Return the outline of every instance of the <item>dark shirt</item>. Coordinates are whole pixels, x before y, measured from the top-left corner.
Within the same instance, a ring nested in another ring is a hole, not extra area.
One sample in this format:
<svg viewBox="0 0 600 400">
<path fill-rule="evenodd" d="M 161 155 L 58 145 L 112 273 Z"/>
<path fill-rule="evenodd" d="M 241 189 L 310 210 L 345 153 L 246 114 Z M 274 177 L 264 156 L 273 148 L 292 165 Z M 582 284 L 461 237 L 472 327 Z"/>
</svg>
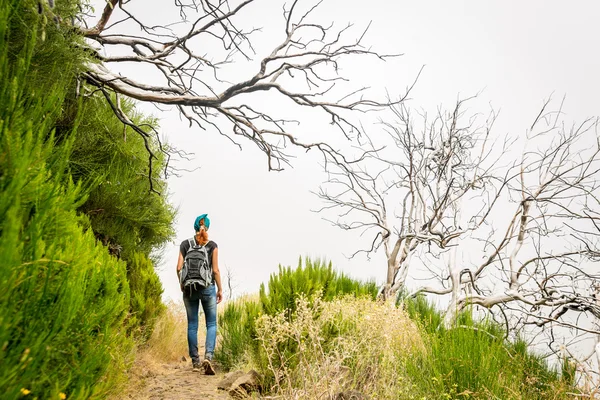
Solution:
<svg viewBox="0 0 600 400">
<path fill-rule="evenodd" d="M 215 248 L 218 248 L 217 244 L 213 241 L 209 240 L 207 244 L 205 245 L 206 247 L 209 260 L 209 261 L 212 268 L 213 253 Z M 181 243 L 180 247 L 180 251 L 184 259 L 190 247 L 190 242 L 189 244 L 188 238 Z"/>
</svg>

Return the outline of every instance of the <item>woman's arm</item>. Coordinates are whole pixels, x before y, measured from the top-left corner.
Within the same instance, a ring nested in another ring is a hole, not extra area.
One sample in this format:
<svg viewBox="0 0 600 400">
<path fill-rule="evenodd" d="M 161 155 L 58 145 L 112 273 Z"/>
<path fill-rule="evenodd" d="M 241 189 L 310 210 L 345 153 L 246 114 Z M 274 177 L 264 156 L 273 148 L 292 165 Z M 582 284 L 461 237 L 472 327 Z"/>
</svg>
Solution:
<svg viewBox="0 0 600 400">
<path fill-rule="evenodd" d="M 218 248 L 214 248 L 212 258 L 212 269 L 214 278 L 217 285 L 217 303 L 220 303 L 222 299 L 222 289 L 220 273 L 218 262 Z"/>
<path fill-rule="evenodd" d="M 181 271 L 184 261 L 183 255 L 182 254 L 180 250 L 179 255 L 176 271 L 177 273 L 178 281 L 180 281 L 180 277 Z M 180 285 L 182 291 L 183 291 L 183 287 Z"/>
</svg>

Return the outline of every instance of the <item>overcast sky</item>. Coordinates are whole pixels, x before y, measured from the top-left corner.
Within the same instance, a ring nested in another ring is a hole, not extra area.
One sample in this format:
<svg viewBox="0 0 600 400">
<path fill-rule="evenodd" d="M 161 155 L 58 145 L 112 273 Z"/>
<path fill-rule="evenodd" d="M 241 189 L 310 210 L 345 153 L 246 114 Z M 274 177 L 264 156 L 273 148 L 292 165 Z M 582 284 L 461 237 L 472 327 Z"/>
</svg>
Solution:
<svg viewBox="0 0 600 400">
<path fill-rule="evenodd" d="M 372 0 L 368 2 L 325 0 L 320 16 L 342 26 L 348 21 L 362 27 L 373 21 L 364 42 L 383 53 L 401 53 L 405 55 L 384 63 L 366 58 L 344 68 L 357 87 L 368 85 L 382 93 L 399 94 L 413 81 L 421 67 L 425 67 L 411 97 L 411 105 L 433 111 L 439 106 L 451 107 L 456 98 L 481 93 L 474 107 L 486 111 L 490 105 L 501 111 L 496 134 L 522 135 L 536 116 L 544 99 L 552 95 L 559 103 L 564 95 L 566 119 L 577 121 L 600 113 L 598 98 L 600 91 L 600 35 L 598 21 L 600 5 L 597 1 L 398 1 Z M 317 155 L 297 152 L 292 167 L 282 172 L 268 172 L 266 157 L 250 144 L 240 140 L 242 151 L 216 132 L 188 128 L 174 112 L 161 112 L 149 106 L 142 107 L 160 119 L 161 129 L 168 141 L 176 147 L 196 154 L 193 161 L 178 166 L 198 170 L 169 178 L 170 200 L 179 210 L 175 225 L 176 239 L 165 248 L 160 270 L 166 298 L 180 299 L 175 270 L 180 242 L 192 236 L 194 218 L 206 212 L 211 219 L 210 238 L 218 243 L 223 276 L 228 268 L 233 275 L 234 295 L 255 292 L 281 264 L 295 266 L 299 256 L 321 257 L 332 261 L 336 268 L 356 278 L 383 281 L 386 267 L 383 254 L 375 254 L 370 261 L 363 256 L 350 260 L 346 256 L 367 245 L 364 238 L 339 230 L 324 220 L 335 216 L 311 212 L 323 205 L 313 193 L 326 178 L 317 162 Z M 281 0 L 259 0 L 242 13 L 247 18 L 240 22 L 246 27 L 265 27 L 253 37 L 258 61 L 281 32 Z M 172 5 L 171 1 L 145 0 L 145 11 L 158 18 Z M 330 135 L 329 127 L 319 127 L 320 119 L 310 117 L 302 122 L 304 128 Z M 250 75 L 240 62 L 232 80 L 240 80 Z M 377 128 L 366 125 L 370 132 L 376 136 Z"/>
</svg>

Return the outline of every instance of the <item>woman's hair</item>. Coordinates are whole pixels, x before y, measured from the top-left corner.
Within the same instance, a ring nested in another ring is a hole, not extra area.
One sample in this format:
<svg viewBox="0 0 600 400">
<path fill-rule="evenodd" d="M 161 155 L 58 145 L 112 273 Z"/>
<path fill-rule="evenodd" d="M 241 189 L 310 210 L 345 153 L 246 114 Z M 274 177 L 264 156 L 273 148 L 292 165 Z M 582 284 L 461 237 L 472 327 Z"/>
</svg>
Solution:
<svg viewBox="0 0 600 400">
<path fill-rule="evenodd" d="M 197 232 L 196 231 L 195 238 L 198 243 L 207 243 L 208 241 L 208 234 L 206 230 L 202 230 Z"/>
</svg>

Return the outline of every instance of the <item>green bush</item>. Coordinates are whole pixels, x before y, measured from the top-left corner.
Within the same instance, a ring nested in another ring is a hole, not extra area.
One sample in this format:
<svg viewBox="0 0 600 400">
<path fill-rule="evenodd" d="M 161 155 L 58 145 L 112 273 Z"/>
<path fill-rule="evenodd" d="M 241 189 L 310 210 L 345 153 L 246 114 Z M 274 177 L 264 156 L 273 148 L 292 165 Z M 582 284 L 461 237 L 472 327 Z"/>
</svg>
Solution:
<svg viewBox="0 0 600 400">
<path fill-rule="evenodd" d="M 310 299 L 319 293 L 322 300 L 328 301 L 339 295 L 352 294 L 359 296 L 369 296 L 374 299 L 376 297 L 378 288 L 375 282 L 360 282 L 334 270 L 331 263 L 327 263 L 317 259 L 313 261 L 306 257 L 303 265 L 300 257 L 297 268 L 279 266 L 278 274 L 271 274 L 268 284 L 268 291 L 262 283 L 259 292 L 262 309 L 266 314 L 273 315 L 285 310 L 289 318 L 295 310 L 296 301 L 301 294 Z"/>
<path fill-rule="evenodd" d="M 248 299 L 240 299 L 227 303 L 218 320 L 221 345 L 215 354 L 215 358 L 224 369 L 229 370 L 246 363 L 248 355 L 253 353 L 256 355 L 257 348 L 256 337 L 256 321 L 261 313 L 260 305 L 257 301 L 253 301 Z"/>
<path fill-rule="evenodd" d="M 404 299 L 402 304 L 414 320 L 418 321 L 426 334 L 424 340 L 429 351 L 422 356 L 410 359 L 406 366 L 406 370 L 416 388 L 416 392 L 428 399 L 447 398 L 462 398 L 541 399 L 553 398 L 558 399 L 568 399 L 566 392 L 576 392 L 572 379 L 562 379 L 559 373 L 549 366 L 542 357 L 537 356 L 529 351 L 526 343 L 522 340 L 511 341 L 505 340 L 505 330 L 499 324 L 489 321 L 475 321 L 470 311 L 462 312 L 453 329 L 445 329 L 442 324 L 442 314 L 422 296 L 415 299 Z"/>
<path fill-rule="evenodd" d="M 167 201 L 166 194 L 151 193 L 148 175 L 148 152 L 143 139 L 129 127 L 125 129 L 103 97 L 91 96 L 77 103 L 71 100 L 58 124 L 63 132 L 73 126 L 77 113 L 86 115 L 79 123 L 68 165 L 70 173 L 74 180 L 86 188 L 87 198 L 77 209 L 91 221 L 89 225 L 99 242 L 106 246 L 113 255 L 125 261 L 127 265 L 127 274 L 131 292 L 131 317 L 128 321 L 130 331 L 142 342 L 150 337 L 154 322 L 164 308 L 161 298 L 163 291 L 162 285 L 154 267 L 155 263 L 150 254 L 161 247 L 173 234 L 172 224 L 175 212 Z M 165 164 L 164 154 L 159 151 L 159 142 L 151 136 L 147 142 L 157 156 L 153 161 L 152 180 L 156 190 L 166 191 L 166 184 L 161 174 Z M 131 101 L 121 100 L 121 108 L 132 120 L 150 130 L 156 121 L 136 114 L 134 105 Z"/>
<path fill-rule="evenodd" d="M 503 327 L 489 321 L 475 321 L 470 312 L 461 313 L 453 330 L 442 327 L 443 316 L 426 298 L 402 299 L 399 304 L 420 328 L 413 332 L 392 309 L 377 302 L 365 301 L 358 306 L 347 297 L 340 301 L 335 292 L 323 288 L 360 288 L 356 291 L 374 299 L 376 288 L 357 282 L 341 285 L 335 284 L 336 274 L 329 265 L 307 262 L 307 268 L 280 268 L 279 274 L 271 275 L 268 292 L 262 287 L 260 301 L 240 300 L 227 304 L 219 320 L 222 341 L 217 356 L 225 367 L 255 368 L 265 375 L 264 385 L 269 390 L 284 397 L 301 394 L 305 398 L 319 398 L 335 388 L 349 388 L 383 399 L 465 399 L 469 398 L 534 399 L 566 399 L 569 393 L 578 393 L 574 385 L 572 364 L 565 364 L 563 376 L 545 362 L 543 358 L 531 353 L 523 340 L 506 341 Z M 407 339 L 419 334 L 420 351 L 406 353 L 406 347 L 393 352 L 387 341 L 401 336 L 399 332 L 410 332 Z M 302 316 L 286 308 L 292 298 L 304 307 Z M 350 381 L 343 383 L 343 368 L 349 368 Z M 399 327 L 395 332 L 386 332 L 393 326 Z M 344 313 L 331 312 L 336 307 Z M 377 339 L 385 344 L 373 345 Z M 381 355 L 376 349 L 385 350 Z"/>
<path fill-rule="evenodd" d="M 149 154 L 146 148 L 146 143 L 140 135 L 123 126 L 103 97 L 92 96 L 82 101 L 80 106 L 71 105 L 67 114 L 61 123 L 68 127 L 75 111 L 85 114 L 85 118 L 80 122 L 69 163 L 69 168 L 75 182 L 80 182 L 87 187 L 89 193 L 85 202 L 79 207 L 79 211 L 87 215 L 91 222 L 91 226 L 97 237 L 103 244 L 111 248 L 113 252 L 128 261 L 137 253 L 149 254 L 171 238 L 174 233 L 172 226 L 175 211 L 167 201 L 166 190 L 166 182 L 161 174 L 165 166 L 165 155 L 160 152 L 158 140 L 152 135 L 148 138 L 148 145 L 156 156 L 153 160 L 152 179 L 154 188 L 163 194 L 150 193 L 149 171 Z M 131 120 L 140 125 L 150 133 L 150 126 L 156 126 L 156 121 L 136 113 L 135 106 L 131 101 L 121 100 L 121 107 Z"/>
<path fill-rule="evenodd" d="M 166 307 L 161 300 L 161 296 L 163 292 L 162 284 L 154 268 L 154 264 L 144 253 L 134 253 L 127 262 L 127 274 L 131 297 L 131 306 L 130 311 L 131 315 L 130 326 L 138 332 L 135 336 L 144 342 L 151 336 L 156 318 L 165 311 Z"/>
<path fill-rule="evenodd" d="M 129 304 L 129 291 L 125 263 L 109 255 L 105 247 L 98 245 L 92 232 L 83 228 L 90 223 L 85 217 L 78 216 L 76 210 L 85 200 L 84 190 L 69 179 L 67 162 L 72 149 L 73 133 L 68 131 L 57 143 L 53 127 L 63 111 L 65 97 L 85 59 L 72 32 L 64 30 L 52 22 L 52 16 L 46 5 L 38 14 L 38 2 L 31 0 L 0 1 L 0 260 L 0 392 L 5 399 L 19 398 L 29 390 L 31 396 L 43 399 L 58 398 L 62 392 L 70 399 L 102 398 L 121 377 L 126 356 L 134 343 L 126 337 L 124 325 Z M 75 1 L 59 2 L 54 11 L 66 19 L 77 6 Z"/>
<path fill-rule="evenodd" d="M 272 274 L 268 283 L 268 292 L 261 283 L 259 302 L 243 300 L 228 303 L 219 319 L 219 331 L 222 337 L 220 349 L 214 355 L 224 368 L 229 369 L 241 362 L 246 358 L 252 358 L 255 363 L 267 362 L 260 350 L 258 344 L 255 324 L 258 317 L 263 314 L 272 315 L 285 312 L 288 319 L 292 319 L 297 299 L 301 296 L 312 299 L 318 294 L 320 299 L 327 301 L 341 295 L 350 294 L 375 298 L 377 291 L 377 287 L 374 282 L 360 282 L 334 270 L 332 264 L 306 258 L 303 267 L 301 257 L 297 269 L 279 266 L 278 274 Z"/>
</svg>

